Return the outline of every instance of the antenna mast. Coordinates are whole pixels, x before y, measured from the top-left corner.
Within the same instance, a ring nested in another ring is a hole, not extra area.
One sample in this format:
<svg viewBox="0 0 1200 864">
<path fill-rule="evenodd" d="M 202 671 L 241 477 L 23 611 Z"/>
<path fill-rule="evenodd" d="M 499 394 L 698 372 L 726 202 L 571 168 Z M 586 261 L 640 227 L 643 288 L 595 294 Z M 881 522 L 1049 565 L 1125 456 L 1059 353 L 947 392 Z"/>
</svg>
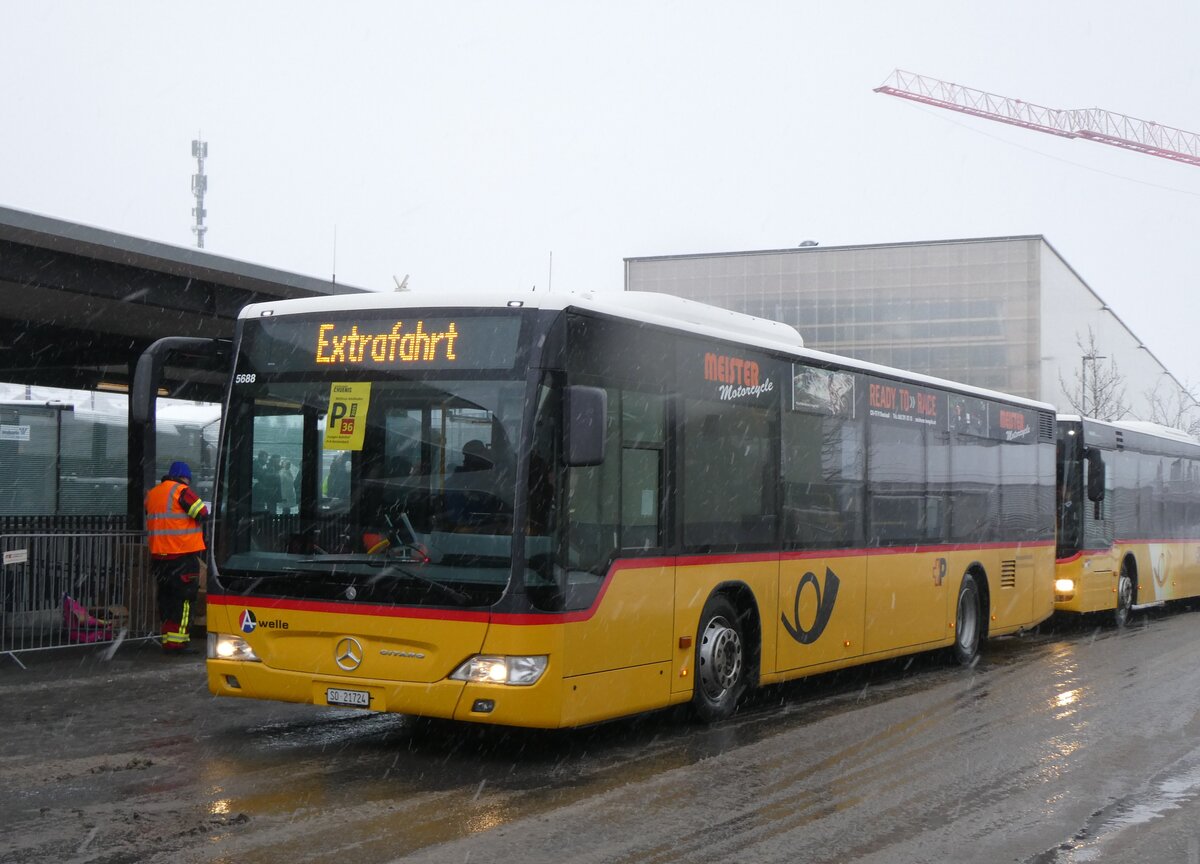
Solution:
<svg viewBox="0 0 1200 864">
<path fill-rule="evenodd" d="M 192 140 L 192 155 L 197 161 L 197 173 L 192 175 L 192 191 L 197 205 L 191 210 L 195 221 L 191 229 L 196 236 L 197 248 L 204 248 L 204 238 L 207 228 L 204 224 L 204 220 L 207 214 L 204 205 L 204 198 L 207 188 L 207 179 L 204 169 L 204 161 L 207 156 L 207 142 L 200 138 Z"/>
</svg>

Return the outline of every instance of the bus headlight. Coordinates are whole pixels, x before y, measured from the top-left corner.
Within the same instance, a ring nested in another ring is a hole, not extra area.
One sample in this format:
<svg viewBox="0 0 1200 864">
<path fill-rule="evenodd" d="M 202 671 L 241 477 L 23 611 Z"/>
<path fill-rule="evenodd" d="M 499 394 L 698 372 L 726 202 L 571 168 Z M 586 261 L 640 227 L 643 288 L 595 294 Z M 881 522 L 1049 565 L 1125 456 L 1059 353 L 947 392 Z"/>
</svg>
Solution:
<svg viewBox="0 0 1200 864">
<path fill-rule="evenodd" d="M 547 655 L 523 656 L 490 656 L 476 655 L 466 661 L 449 676 L 451 679 L 471 682 L 503 684 L 518 686 L 527 686 L 536 683 L 545 671 L 548 660 Z"/>
<path fill-rule="evenodd" d="M 1074 579 L 1064 578 L 1062 579 L 1056 579 L 1054 587 L 1057 594 L 1070 594 L 1074 593 L 1075 587 Z"/>
<path fill-rule="evenodd" d="M 208 632 L 207 637 L 207 659 L 233 660 L 262 662 L 255 653 L 247 641 L 240 637 L 228 634 Z"/>
</svg>

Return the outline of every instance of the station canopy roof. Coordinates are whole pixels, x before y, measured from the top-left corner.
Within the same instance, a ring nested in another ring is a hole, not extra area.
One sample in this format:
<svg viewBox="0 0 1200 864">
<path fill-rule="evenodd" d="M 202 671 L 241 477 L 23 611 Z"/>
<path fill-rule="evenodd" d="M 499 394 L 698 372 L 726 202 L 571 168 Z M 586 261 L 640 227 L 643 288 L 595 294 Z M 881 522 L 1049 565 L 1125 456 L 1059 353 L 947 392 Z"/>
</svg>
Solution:
<svg viewBox="0 0 1200 864">
<path fill-rule="evenodd" d="M 357 288 L 219 256 L 197 249 L 163 244 L 0 206 L 0 381 L 41 386 L 119 391 L 127 388 L 138 357 L 146 347 L 164 335 L 231 339 L 238 310 L 250 302 L 362 292 Z M 206 368 L 203 358 L 182 358 L 167 369 L 164 384 L 172 397 L 217 401 L 227 369 Z"/>
</svg>

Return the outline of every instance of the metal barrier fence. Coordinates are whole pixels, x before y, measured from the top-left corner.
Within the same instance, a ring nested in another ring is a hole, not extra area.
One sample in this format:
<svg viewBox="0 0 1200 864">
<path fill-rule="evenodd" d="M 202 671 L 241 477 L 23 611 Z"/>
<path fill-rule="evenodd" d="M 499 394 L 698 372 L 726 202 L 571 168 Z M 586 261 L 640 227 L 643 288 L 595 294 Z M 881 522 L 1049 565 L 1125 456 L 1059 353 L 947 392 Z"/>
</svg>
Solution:
<svg viewBox="0 0 1200 864">
<path fill-rule="evenodd" d="M 114 643 L 124 640 L 154 638 L 157 627 L 154 590 L 144 532 L 117 531 L 105 533 L 16 533 L 0 535 L 3 563 L 0 567 L 0 654 L 7 654 L 19 663 L 17 652 L 59 648 L 71 645 Z"/>
</svg>

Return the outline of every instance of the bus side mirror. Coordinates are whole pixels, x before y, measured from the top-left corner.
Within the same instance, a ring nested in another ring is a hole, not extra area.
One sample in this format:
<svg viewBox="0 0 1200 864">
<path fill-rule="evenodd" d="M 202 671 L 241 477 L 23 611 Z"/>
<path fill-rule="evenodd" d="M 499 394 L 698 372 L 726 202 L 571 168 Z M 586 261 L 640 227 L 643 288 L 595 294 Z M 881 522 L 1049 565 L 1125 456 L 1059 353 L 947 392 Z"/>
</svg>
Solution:
<svg viewBox="0 0 1200 864">
<path fill-rule="evenodd" d="M 604 461 L 606 441 L 607 396 L 605 389 L 589 386 L 573 385 L 566 388 L 566 462 L 568 466 L 577 467 L 599 465 Z"/>
<path fill-rule="evenodd" d="M 1106 467 L 1100 451 L 1095 448 L 1088 448 L 1086 455 L 1088 465 L 1087 494 L 1088 500 L 1097 503 L 1105 499 L 1106 473 Z"/>
</svg>

